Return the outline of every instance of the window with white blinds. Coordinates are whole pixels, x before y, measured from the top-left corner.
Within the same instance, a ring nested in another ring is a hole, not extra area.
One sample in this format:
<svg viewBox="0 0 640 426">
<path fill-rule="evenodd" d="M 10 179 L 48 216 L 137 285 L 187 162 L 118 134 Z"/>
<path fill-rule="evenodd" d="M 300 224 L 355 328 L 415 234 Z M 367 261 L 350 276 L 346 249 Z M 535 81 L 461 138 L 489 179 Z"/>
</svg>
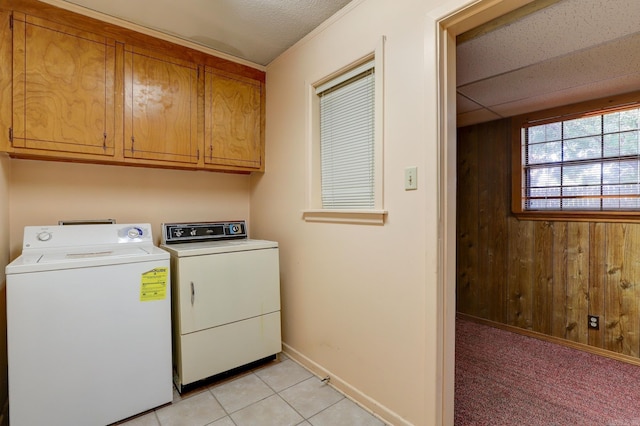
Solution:
<svg viewBox="0 0 640 426">
<path fill-rule="evenodd" d="M 521 127 L 522 205 L 523 211 L 640 211 L 640 108 L 634 108 L 621 108 L 526 123 Z"/>
<path fill-rule="evenodd" d="M 320 102 L 320 151 L 321 197 L 323 209 L 371 209 L 375 207 L 375 134 L 374 130 L 375 110 L 375 84 L 374 61 L 370 61 L 355 68 L 328 82 L 317 87 L 316 92 Z"/>
</svg>

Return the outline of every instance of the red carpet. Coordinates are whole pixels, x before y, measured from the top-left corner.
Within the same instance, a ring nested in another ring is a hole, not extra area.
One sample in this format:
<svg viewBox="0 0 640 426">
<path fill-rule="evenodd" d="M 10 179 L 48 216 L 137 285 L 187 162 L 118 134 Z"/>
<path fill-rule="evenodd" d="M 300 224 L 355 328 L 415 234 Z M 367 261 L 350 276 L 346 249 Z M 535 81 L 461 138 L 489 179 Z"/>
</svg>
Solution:
<svg viewBox="0 0 640 426">
<path fill-rule="evenodd" d="M 458 319 L 456 328 L 455 425 L 529 425 L 640 426 L 640 367 L 472 322 Z"/>
</svg>

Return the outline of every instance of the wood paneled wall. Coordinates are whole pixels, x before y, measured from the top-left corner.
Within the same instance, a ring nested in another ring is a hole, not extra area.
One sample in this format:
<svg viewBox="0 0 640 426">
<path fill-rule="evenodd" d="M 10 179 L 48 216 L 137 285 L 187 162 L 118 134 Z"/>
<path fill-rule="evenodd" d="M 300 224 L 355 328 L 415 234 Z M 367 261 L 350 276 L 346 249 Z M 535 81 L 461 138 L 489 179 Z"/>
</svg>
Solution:
<svg viewBox="0 0 640 426">
<path fill-rule="evenodd" d="M 640 223 L 520 221 L 510 212 L 511 158 L 511 121 L 506 119 L 458 129 L 457 282 L 457 310 L 463 313 L 640 358 Z M 600 320 L 600 330 L 588 329 L 588 315 L 598 315 Z"/>
</svg>

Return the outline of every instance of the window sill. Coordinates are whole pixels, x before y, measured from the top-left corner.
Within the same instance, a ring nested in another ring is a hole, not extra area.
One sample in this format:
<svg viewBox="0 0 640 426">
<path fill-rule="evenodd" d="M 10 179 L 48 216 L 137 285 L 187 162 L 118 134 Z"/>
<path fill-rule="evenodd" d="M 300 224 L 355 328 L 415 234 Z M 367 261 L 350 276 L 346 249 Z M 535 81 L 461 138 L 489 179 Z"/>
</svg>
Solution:
<svg viewBox="0 0 640 426">
<path fill-rule="evenodd" d="M 520 220 L 559 221 L 582 222 L 640 222 L 640 211 L 576 211 L 526 211 L 524 212 L 513 212 L 513 215 Z"/>
<path fill-rule="evenodd" d="M 337 210 L 324 209 L 320 210 L 303 210 L 303 219 L 308 222 L 324 222 L 343 223 L 356 224 L 379 225 L 384 225 L 385 220 L 388 212 L 385 210 Z"/>
</svg>

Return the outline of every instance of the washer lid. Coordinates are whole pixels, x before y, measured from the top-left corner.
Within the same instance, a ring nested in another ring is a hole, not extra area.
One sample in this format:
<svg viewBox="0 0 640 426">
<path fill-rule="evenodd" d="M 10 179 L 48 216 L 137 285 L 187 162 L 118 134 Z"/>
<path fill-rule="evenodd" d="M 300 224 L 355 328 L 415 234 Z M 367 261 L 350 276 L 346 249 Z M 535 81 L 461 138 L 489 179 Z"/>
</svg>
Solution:
<svg viewBox="0 0 640 426">
<path fill-rule="evenodd" d="M 79 268 L 84 268 L 151 261 L 161 261 L 169 259 L 169 254 L 155 246 L 109 247 L 104 245 L 99 246 L 76 248 L 70 248 L 64 251 L 51 250 L 39 253 L 25 252 L 8 265 L 5 270 L 7 275 L 21 273 L 37 272 Z"/>
</svg>

